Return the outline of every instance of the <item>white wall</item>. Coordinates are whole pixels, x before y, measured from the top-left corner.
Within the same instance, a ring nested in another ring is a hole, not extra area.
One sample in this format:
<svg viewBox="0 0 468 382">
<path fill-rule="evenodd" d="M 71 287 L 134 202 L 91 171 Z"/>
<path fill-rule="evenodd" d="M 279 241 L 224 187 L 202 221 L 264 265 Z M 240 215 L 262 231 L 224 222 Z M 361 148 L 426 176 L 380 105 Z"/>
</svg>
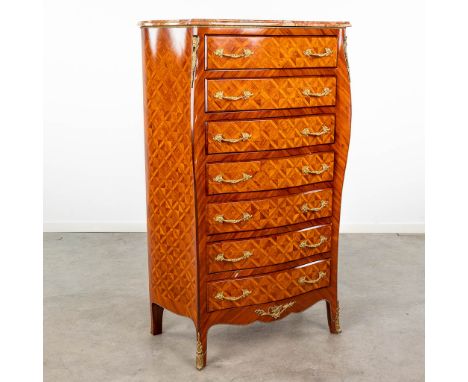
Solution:
<svg viewBox="0 0 468 382">
<path fill-rule="evenodd" d="M 145 230 L 145 207 L 142 92 L 140 34 L 136 24 L 140 20 L 190 18 L 232 18 L 352 21 L 353 27 L 348 30 L 348 51 L 351 69 L 353 108 L 352 135 L 342 212 L 343 232 L 423 232 L 424 222 L 423 36 L 423 1 L 331 1 L 239 0 L 235 2 L 174 0 L 169 1 L 141 0 L 124 1 L 110 0 L 46 0 L 45 113 L 44 229 L 50 231 L 122 231 Z"/>
</svg>

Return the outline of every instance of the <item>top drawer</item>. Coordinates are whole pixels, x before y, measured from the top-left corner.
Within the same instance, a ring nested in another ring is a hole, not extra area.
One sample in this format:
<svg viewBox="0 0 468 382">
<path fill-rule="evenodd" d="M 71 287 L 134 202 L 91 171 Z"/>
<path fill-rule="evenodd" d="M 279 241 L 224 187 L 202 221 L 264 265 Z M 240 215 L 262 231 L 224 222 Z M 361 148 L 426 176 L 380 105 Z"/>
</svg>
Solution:
<svg viewBox="0 0 468 382">
<path fill-rule="evenodd" d="M 333 36 L 300 36 L 296 37 L 286 36 L 272 36 L 268 37 L 258 36 L 209 36 L 206 43 L 207 49 L 206 69 L 267 69 L 292 68 L 336 67 L 337 61 L 337 39 Z"/>
</svg>

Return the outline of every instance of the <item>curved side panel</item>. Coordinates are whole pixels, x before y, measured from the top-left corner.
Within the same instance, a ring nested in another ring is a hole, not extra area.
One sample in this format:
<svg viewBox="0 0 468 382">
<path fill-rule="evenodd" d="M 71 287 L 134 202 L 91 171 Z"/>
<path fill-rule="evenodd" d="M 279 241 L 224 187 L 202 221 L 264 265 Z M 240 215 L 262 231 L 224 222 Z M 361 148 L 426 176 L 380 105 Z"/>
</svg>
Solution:
<svg viewBox="0 0 468 382">
<path fill-rule="evenodd" d="M 146 155 L 147 210 L 150 293 L 151 301 L 173 312 L 196 319 L 197 315 L 196 286 L 196 217 L 194 191 L 194 180 L 192 162 L 192 135 L 190 115 L 191 46 L 192 46 L 190 29 L 182 28 L 142 28 L 143 50 L 144 96 Z"/>
<path fill-rule="evenodd" d="M 340 30 L 338 38 L 339 42 L 337 77 L 337 92 L 336 115 L 335 141 L 334 146 L 335 156 L 333 206 L 333 212 L 332 219 L 334 232 L 332 239 L 332 264 L 331 287 L 335 294 L 335 301 L 337 298 L 338 251 L 339 234 L 342 193 L 350 140 L 351 122 L 351 97 L 349 76 L 347 59 L 346 54 L 346 29 Z"/>
</svg>

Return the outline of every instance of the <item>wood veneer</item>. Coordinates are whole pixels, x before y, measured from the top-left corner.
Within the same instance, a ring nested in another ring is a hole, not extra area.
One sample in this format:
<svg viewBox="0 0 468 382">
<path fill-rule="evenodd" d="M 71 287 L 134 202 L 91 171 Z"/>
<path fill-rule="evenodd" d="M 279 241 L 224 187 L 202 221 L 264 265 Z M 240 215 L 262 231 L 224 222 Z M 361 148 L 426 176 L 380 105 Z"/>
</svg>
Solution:
<svg viewBox="0 0 468 382">
<path fill-rule="evenodd" d="M 287 68 L 330 67 L 335 67 L 337 60 L 336 48 L 337 42 L 335 37 L 304 37 L 300 36 L 294 37 L 284 37 L 246 36 L 241 37 L 231 36 L 210 36 L 206 38 L 207 50 L 207 58 L 206 69 L 254 69 Z M 234 55 L 233 59 L 226 59 L 226 55 Z M 303 54 L 305 50 L 309 50 L 309 56 Z"/>
<path fill-rule="evenodd" d="M 309 291 L 327 286 L 329 282 L 329 276 L 330 260 L 322 260 L 286 270 L 268 273 L 264 275 L 253 277 L 238 278 L 213 282 L 208 283 L 208 311 L 216 310 L 249 305 L 253 305 L 280 300 L 290 297 L 293 297 Z M 301 282 L 301 278 L 308 282 L 315 280 L 319 280 L 313 283 Z M 235 301 L 223 299 L 221 298 L 235 298 Z M 242 297 L 245 290 L 245 297 Z"/>
<path fill-rule="evenodd" d="M 239 162 L 215 163 L 207 165 L 208 187 L 208 194 L 255 191 L 293 187 L 308 184 L 332 180 L 333 176 L 333 164 L 334 152 L 324 152 L 298 156 L 276 159 L 257 160 L 244 162 Z"/>
<path fill-rule="evenodd" d="M 345 23 L 202 20 L 142 21 L 148 226 L 148 250 L 150 281 L 151 333 L 162 333 L 163 308 L 193 319 L 197 331 L 196 366 L 200 369 L 206 364 L 208 328 L 216 324 L 246 324 L 256 320 L 270 322 L 303 310 L 321 300 L 327 301 L 327 315 L 330 332 L 340 332 L 337 292 L 338 240 L 342 189 L 349 143 L 351 110 L 349 76 L 345 48 Z M 258 175 L 254 188 L 243 183 L 214 185 L 209 182 L 220 170 L 227 177 L 240 175 L 258 165 Z M 298 168 L 324 163 L 332 168 L 326 175 L 312 175 L 313 181 L 305 180 Z M 236 54 L 245 48 L 255 51 L 247 60 L 214 55 L 213 48 Z M 212 141 L 213 135 L 222 134 L 224 138 L 237 138 L 247 127 L 253 139 L 237 142 Z M 327 57 L 300 57 L 302 48 L 324 53 L 329 42 L 333 53 Z M 240 257 L 252 247 L 255 254 L 237 262 L 216 261 L 214 257 L 223 252 L 225 260 Z M 300 136 L 299 127 L 316 133 L 325 123 L 330 129 L 326 134 L 308 137 Z M 251 91 L 255 95 L 237 100 L 213 97 L 220 90 L 224 96 L 237 96 L 239 91 Z M 304 88 L 319 94 L 326 86 L 332 90 L 326 96 L 304 96 Z M 245 212 L 252 217 L 238 223 L 219 221 L 218 214 L 229 220 L 237 220 Z M 230 300 L 249 288 L 253 290 L 246 298 Z M 300 209 L 304 204 L 320 210 L 305 212 Z M 299 248 L 297 243 L 305 240 L 312 248 Z M 315 283 L 300 284 L 300 277 L 306 277 Z M 221 291 L 226 299 L 215 298 Z"/>
<path fill-rule="evenodd" d="M 282 263 L 299 259 L 321 253 L 326 252 L 330 250 L 330 242 L 332 229 L 331 224 L 327 224 L 301 230 L 250 239 L 222 241 L 211 243 L 207 245 L 208 272 L 211 273 L 250 268 L 258 268 Z"/>
<path fill-rule="evenodd" d="M 264 79 L 266 78 L 248 79 L 228 79 L 216 80 L 212 79 L 207 81 L 206 95 L 208 112 L 216 111 L 235 110 L 282 109 L 316 106 L 326 106 L 335 104 L 336 94 L 336 78 L 331 77 L 283 77 Z M 325 94 L 322 96 L 307 96 L 302 93 L 307 89 L 313 94 Z M 216 97 L 242 97 L 246 97 L 236 100 L 232 100 Z"/>
<path fill-rule="evenodd" d="M 322 189 L 308 192 L 284 196 L 254 199 L 246 201 L 234 201 L 219 203 L 210 203 L 207 205 L 206 212 L 208 218 L 207 231 L 209 234 L 234 231 L 256 230 L 265 228 L 281 226 L 293 224 L 322 217 L 326 217 L 332 215 L 333 197 L 333 189 Z M 221 216 L 228 220 L 235 220 L 241 218 L 247 214 L 251 217 L 235 224 L 221 221 L 218 217 Z M 304 211 L 301 207 L 306 206 L 311 209 L 317 209 Z"/>
<path fill-rule="evenodd" d="M 260 119 L 215 121 L 207 122 L 207 145 L 209 154 L 220 153 L 256 151 L 278 150 L 282 149 L 303 147 L 333 143 L 334 139 L 334 134 L 335 118 L 333 114 L 323 114 L 321 115 L 295 117 Z M 237 142 L 232 142 L 226 141 L 226 139 L 237 140 Z"/>
</svg>

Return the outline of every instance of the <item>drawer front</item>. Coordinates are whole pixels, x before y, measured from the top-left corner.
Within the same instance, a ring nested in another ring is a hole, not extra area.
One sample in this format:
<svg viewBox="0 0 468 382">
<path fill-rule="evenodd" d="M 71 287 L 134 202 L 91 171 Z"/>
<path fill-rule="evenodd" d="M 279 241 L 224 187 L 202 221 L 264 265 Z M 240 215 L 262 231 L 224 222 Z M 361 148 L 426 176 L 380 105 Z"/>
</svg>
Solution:
<svg viewBox="0 0 468 382">
<path fill-rule="evenodd" d="M 227 232 L 254 230 L 288 225 L 307 221 L 318 218 L 331 216 L 332 212 L 332 199 L 333 193 L 332 189 L 322 189 L 293 195 L 245 201 L 222 203 L 210 203 L 207 208 L 208 226 L 208 234 Z"/>
<path fill-rule="evenodd" d="M 250 268 L 254 268 L 273 265 L 295 260 L 317 254 L 327 252 L 331 249 L 331 241 L 332 229 L 331 225 L 324 225 L 299 231 L 289 232 L 285 234 L 273 235 L 260 238 L 241 240 L 225 241 L 208 244 L 207 250 L 209 273 Z"/>
<path fill-rule="evenodd" d="M 276 109 L 295 108 L 321 106 L 329 106 L 335 104 L 336 87 L 336 77 L 280 77 L 282 78 L 252 79 L 231 79 L 207 80 L 207 111 Z"/>
<path fill-rule="evenodd" d="M 330 260 L 321 260 L 307 265 L 283 271 L 275 272 L 255 277 L 249 277 L 238 279 L 233 279 L 213 282 L 209 282 L 207 290 L 208 296 L 208 310 L 211 311 L 235 307 L 245 306 L 263 303 L 285 299 L 311 291 L 316 289 L 325 287 L 329 285 L 330 275 Z"/>
<path fill-rule="evenodd" d="M 299 36 L 297 37 L 283 36 L 266 37 L 260 36 L 239 37 L 235 36 L 208 36 L 207 41 L 207 69 L 261 69 L 296 68 L 329 67 L 337 67 L 337 38 L 332 36 L 328 37 Z"/>
<path fill-rule="evenodd" d="M 325 181 L 329 181 L 333 179 L 334 152 L 324 152 L 300 156 L 277 159 L 272 159 L 244 162 L 215 163 L 207 165 L 208 183 L 208 193 L 212 194 L 253 191 L 277 189 L 292 187 Z"/>
<path fill-rule="evenodd" d="M 273 150 L 292 148 L 334 143 L 335 116 L 331 114 L 301 117 L 277 118 L 258 120 L 218 121 L 207 123 L 208 149 L 208 154 L 219 153 Z"/>
</svg>

